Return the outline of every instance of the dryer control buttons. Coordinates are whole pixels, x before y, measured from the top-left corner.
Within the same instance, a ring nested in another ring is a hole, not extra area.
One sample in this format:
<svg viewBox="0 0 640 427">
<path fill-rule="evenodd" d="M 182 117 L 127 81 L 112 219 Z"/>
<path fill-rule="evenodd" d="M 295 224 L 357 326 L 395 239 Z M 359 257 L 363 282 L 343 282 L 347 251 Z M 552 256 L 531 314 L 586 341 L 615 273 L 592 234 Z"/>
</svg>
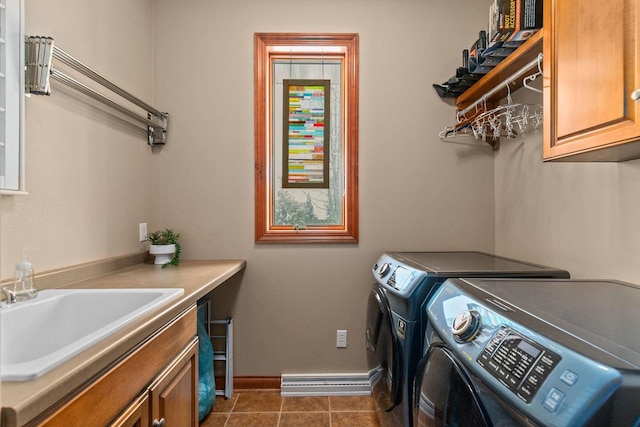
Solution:
<svg viewBox="0 0 640 427">
<path fill-rule="evenodd" d="M 550 412 L 554 413 L 566 397 L 564 393 L 559 390 L 553 387 L 546 397 L 544 401 L 542 406 Z"/>
<path fill-rule="evenodd" d="M 555 366 L 560 362 L 561 356 L 543 347 L 505 326 L 501 326 L 489 341 L 477 359 L 477 363 L 480 365 L 526 403 L 530 403 L 541 386 Z"/>
<path fill-rule="evenodd" d="M 477 336 L 481 325 L 479 312 L 475 310 L 465 310 L 457 315 L 452 322 L 452 332 L 456 341 L 462 343 L 473 341 Z"/>
<path fill-rule="evenodd" d="M 565 370 L 561 376 L 560 375 L 560 380 L 566 384 L 570 386 L 572 386 L 578 381 L 579 377 L 579 375 L 570 370 Z"/>
<path fill-rule="evenodd" d="M 380 277 L 384 277 L 390 270 L 391 266 L 389 263 L 384 263 L 380 268 L 378 272 L 378 273 Z"/>
</svg>

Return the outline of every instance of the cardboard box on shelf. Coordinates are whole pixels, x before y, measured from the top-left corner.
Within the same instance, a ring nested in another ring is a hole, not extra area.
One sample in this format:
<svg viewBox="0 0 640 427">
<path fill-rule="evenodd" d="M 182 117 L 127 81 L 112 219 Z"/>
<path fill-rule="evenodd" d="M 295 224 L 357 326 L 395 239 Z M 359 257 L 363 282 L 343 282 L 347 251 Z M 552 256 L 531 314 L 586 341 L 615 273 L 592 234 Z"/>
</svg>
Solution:
<svg viewBox="0 0 640 427">
<path fill-rule="evenodd" d="M 517 0 L 516 8 L 515 27 L 512 33 L 507 40 L 510 42 L 523 42 L 529 38 L 538 30 L 542 28 L 543 10 L 543 0 Z"/>
<path fill-rule="evenodd" d="M 515 30 L 515 26 L 517 7 L 517 3 L 521 0 L 494 0 L 490 6 L 489 13 L 488 39 L 490 44 L 500 43 L 505 41 L 512 35 Z"/>
<path fill-rule="evenodd" d="M 493 0 L 489 8 L 488 38 L 489 42 L 489 46 L 496 43 L 507 43 L 511 46 L 517 46 L 532 36 L 538 29 L 542 28 L 542 14 L 543 0 Z"/>
</svg>

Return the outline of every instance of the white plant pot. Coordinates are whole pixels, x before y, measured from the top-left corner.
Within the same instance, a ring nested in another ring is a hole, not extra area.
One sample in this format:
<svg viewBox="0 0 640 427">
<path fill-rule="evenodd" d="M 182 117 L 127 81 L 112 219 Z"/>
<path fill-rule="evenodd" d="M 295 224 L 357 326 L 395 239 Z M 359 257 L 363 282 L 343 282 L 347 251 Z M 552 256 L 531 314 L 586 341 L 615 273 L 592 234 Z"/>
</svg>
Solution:
<svg viewBox="0 0 640 427">
<path fill-rule="evenodd" d="M 175 243 L 170 245 L 150 245 L 149 253 L 155 256 L 154 264 L 163 265 L 172 260 L 176 251 Z"/>
</svg>

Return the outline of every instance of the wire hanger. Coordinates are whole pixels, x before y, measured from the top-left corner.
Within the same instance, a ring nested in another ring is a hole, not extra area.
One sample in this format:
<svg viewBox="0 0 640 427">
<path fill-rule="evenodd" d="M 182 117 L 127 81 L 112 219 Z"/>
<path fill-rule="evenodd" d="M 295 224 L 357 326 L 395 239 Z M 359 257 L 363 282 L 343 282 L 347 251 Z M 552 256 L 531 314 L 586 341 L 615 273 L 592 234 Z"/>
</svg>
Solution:
<svg viewBox="0 0 640 427">
<path fill-rule="evenodd" d="M 523 86 L 528 89 L 538 93 L 542 93 L 543 91 L 541 90 L 528 85 L 529 82 L 533 82 L 538 76 L 542 76 L 543 74 L 541 66 L 541 62 L 543 57 L 543 53 L 539 53 L 537 57 L 537 60 L 538 72 L 524 78 L 523 81 Z"/>
</svg>

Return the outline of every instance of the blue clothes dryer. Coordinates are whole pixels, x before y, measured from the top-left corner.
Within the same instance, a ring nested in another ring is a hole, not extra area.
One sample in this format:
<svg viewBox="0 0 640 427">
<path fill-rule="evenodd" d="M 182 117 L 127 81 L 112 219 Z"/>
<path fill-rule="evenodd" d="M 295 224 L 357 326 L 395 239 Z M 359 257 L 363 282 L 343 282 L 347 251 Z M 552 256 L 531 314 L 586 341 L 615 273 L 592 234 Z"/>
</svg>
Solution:
<svg viewBox="0 0 640 427">
<path fill-rule="evenodd" d="M 619 281 L 583 280 L 503 279 L 448 279 L 430 299 L 426 309 L 427 320 L 424 359 L 418 364 L 413 403 L 414 427 L 433 426 L 473 426 L 636 427 L 640 425 L 640 336 L 638 332 L 640 286 Z"/>
<path fill-rule="evenodd" d="M 429 298 L 446 279 L 472 277 L 511 278 L 570 278 L 567 271 L 479 252 L 390 252 L 382 255 L 375 264 L 372 270 L 375 281 L 368 300 L 366 332 L 366 348 L 370 382 L 379 420 L 382 426 L 412 426 L 412 388 L 417 365 L 423 354 L 423 342 L 426 324 L 425 307 Z"/>
</svg>

